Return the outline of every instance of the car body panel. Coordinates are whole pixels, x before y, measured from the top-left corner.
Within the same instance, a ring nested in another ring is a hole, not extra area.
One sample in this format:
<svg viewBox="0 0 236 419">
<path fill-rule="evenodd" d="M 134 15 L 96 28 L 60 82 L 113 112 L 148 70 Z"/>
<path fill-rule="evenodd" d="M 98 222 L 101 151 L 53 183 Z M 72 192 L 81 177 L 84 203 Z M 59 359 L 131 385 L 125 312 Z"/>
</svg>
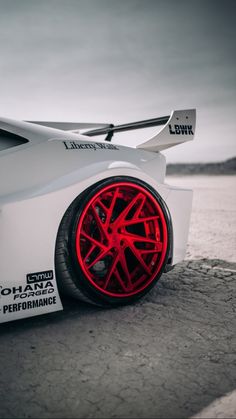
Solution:
<svg viewBox="0 0 236 419">
<path fill-rule="evenodd" d="M 73 201 L 86 189 L 101 180 L 118 176 L 129 176 L 143 181 L 155 189 L 165 202 L 170 212 L 173 229 L 173 245 L 171 259 L 169 263 L 173 265 L 183 259 L 185 255 L 191 210 L 192 191 L 172 187 L 164 183 L 166 164 L 163 154 L 108 143 L 101 141 L 94 141 L 87 137 L 51 128 L 47 128 L 23 122 L 5 120 L 0 123 L 0 129 L 7 129 L 28 139 L 28 143 L 13 147 L 0 152 L 0 323 L 59 310 L 63 308 L 57 285 L 55 274 L 55 247 L 59 226 L 66 211 Z"/>
</svg>

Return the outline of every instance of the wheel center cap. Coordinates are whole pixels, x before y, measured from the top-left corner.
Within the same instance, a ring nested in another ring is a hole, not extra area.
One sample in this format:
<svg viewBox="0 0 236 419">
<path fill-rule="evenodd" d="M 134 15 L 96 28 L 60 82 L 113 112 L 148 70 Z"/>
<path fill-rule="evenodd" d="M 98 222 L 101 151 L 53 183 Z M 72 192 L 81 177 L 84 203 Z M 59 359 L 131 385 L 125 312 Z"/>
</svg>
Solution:
<svg viewBox="0 0 236 419">
<path fill-rule="evenodd" d="M 119 247 L 120 240 L 119 236 L 115 231 L 111 236 L 111 243 L 117 247 L 118 245 Z"/>
<path fill-rule="evenodd" d="M 119 248 L 120 247 L 120 243 L 121 239 L 120 235 L 117 229 L 114 226 L 113 228 L 109 227 L 107 231 L 108 231 L 110 245 L 113 247 Z"/>
</svg>

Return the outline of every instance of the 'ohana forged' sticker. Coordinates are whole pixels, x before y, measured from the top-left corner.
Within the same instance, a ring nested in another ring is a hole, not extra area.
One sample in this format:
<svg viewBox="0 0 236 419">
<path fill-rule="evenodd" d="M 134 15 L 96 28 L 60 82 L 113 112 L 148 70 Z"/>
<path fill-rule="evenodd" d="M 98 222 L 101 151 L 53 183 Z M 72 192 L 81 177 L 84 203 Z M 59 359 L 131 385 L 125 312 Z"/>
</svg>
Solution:
<svg viewBox="0 0 236 419">
<path fill-rule="evenodd" d="M 3 300 L 3 305 L 1 310 L 3 314 L 7 315 L 6 314 L 24 310 L 36 309 L 37 308 L 57 304 L 57 297 L 55 294 L 54 275 L 52 270 L 32 273 L 26 275 L 26 284 L 8 287 L 4 287 L 0 286 L 0 296 Z"/>
</svg>

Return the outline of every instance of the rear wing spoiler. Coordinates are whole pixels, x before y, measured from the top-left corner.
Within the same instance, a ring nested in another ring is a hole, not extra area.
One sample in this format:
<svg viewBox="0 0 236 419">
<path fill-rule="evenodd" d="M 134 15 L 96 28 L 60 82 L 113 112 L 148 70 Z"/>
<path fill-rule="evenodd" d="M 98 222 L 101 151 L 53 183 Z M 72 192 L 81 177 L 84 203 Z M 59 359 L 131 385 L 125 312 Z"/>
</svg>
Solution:
<svg viewBox="0 0 236 419">
<path fill-rule="evenodd" d="M 106 141 L 110 141 L 114 133 L 125 131 L 164 125 L 160 131 L 148 140 L 136 146 L 136 148 L 157 152 L 182 143 L 193 140 L 195 132 L 196 118 L 196 109 L 190 109 L 188 110 L 180 110 L 172 111 L 171 115 L 162 117 L 115 126 L 113 125 L 85 132 L 82 134 L 88 136 L 95 136 L 107 134 Z"/>
<path fill-rule="evenodd" d="M 161 130 L 148 140 L 136 146 L 136 148 L 157 152 L 182 143 L 193 140 L 195 132 L 196 118 L 196 109 L 189 109 L 187 110 L 178 110 L 172 111 L 171 115 L 119 125 L 108 124 L 90 123 L 62 122 L 36 121 L 26 121 L 36 124 L 50 127 L 72 132 L 78 134 L 91 137 L 95 136 L 106 135 L 105 141 L 110 141 L 115 133 L 157 126 L 164 126 Z"/>
</svg>

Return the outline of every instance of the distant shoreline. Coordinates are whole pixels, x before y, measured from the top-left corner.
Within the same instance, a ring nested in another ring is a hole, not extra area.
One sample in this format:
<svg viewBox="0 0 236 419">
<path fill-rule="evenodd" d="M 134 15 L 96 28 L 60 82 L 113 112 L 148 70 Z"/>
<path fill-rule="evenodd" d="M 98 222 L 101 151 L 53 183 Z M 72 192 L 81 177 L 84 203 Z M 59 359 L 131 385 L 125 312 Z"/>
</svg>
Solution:
<svg viewBox="0 0 236 419">
<path fill-rule="evenodd" d="M 210 163 L 186 163 L 167 164 L 167 170 L 166 174 L 169 175 L 236 175 L 236 157 L 235 157 L 222 162 Z"/>
</svg>

